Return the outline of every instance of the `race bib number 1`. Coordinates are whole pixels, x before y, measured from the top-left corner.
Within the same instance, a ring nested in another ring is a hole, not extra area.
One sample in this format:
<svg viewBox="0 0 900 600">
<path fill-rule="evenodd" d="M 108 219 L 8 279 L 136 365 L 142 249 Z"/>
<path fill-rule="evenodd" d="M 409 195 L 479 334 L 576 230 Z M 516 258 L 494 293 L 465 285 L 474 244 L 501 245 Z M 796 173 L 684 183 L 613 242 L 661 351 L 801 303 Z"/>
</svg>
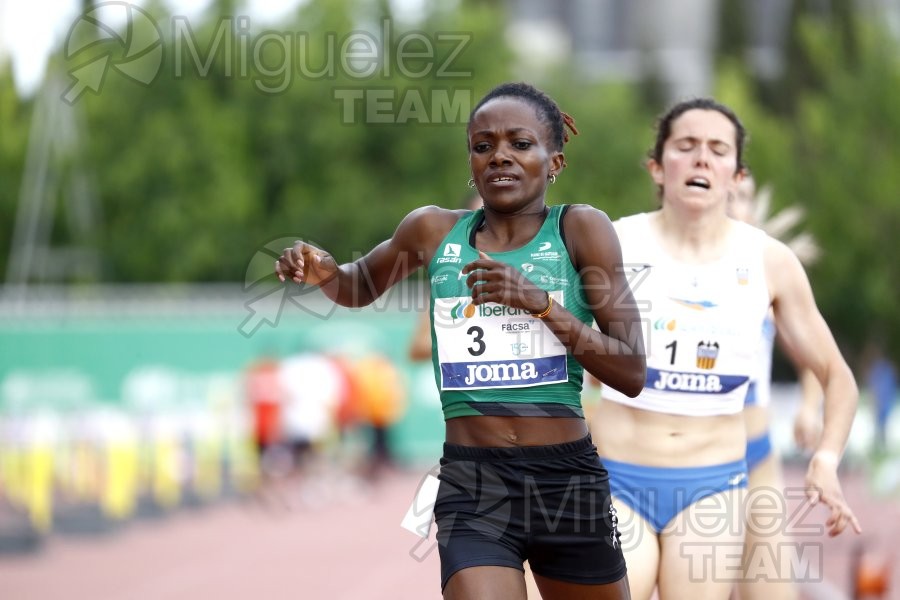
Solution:
<svg viewBox="0 0 900 600">
<path fill-rule="evenodd" d="M 566 359 L 566 349 L 544 323 L 523 310 L 492 303 L 475 306 L 470 296 L 447 298 L 436 298 L 434 302 L 434 322 L 441 376 L 441 390 L 465 389 L 512 388 L 566 382 L 568 378 Z M 564 306 L 564 291 L 552 291 L 551 295 L 555 303 Z"/>
</svg>

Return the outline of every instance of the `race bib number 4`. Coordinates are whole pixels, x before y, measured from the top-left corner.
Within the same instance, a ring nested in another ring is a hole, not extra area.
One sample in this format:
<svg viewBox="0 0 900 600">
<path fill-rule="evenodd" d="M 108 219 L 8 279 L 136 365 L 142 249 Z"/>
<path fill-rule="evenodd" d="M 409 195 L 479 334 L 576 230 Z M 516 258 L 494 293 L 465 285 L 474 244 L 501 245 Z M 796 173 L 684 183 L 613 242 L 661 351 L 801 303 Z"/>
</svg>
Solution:
<svg viewBox="0 0 900 600">
<path fill-rule="evenodd" d="M 513 388 L 566 382 L 568 378 L 566 359 L 567 350 L 542 321 L 522 310 L 491 303 L 475 306 L 470 296 L 449 298 L 436 298 L 434 302 L 434 325 L 437 342 L 442 390 L 465 389 Z M 563 291 L 552 291 L 551 295 L 555 303 L 564 306 Z"/>
</svg>

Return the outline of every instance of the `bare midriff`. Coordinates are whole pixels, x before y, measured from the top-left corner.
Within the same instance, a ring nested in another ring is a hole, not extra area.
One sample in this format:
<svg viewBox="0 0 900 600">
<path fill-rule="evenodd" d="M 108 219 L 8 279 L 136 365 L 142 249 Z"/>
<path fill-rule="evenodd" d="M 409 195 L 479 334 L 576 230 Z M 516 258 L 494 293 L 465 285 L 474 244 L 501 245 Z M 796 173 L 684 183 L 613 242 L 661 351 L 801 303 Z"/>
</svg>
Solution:
<svg viewBox="0 0 900 600">
<path fill-rule="evenodd" d="M 591 427 L 593 440 L 601 456 L 608 459 L 650 466 L 668 467 L 717 465 L 739 460 L 746 455 L 746 437 L 743 413 L 709 416 L 692 416 L 668 414 L 640 409 L 604 399 L 597 408 Z"/>
<path fill-rule="evenodd" d="M 588 435 L 588 428 L 584 419 L 575 417 L 517 417 L 495 416 L 466 416 L 446 420 L 446 441 L 450 444 L 479 447 L 506 447 L 551 445 L 569 442 L 581 439 Z"/>
</svg>

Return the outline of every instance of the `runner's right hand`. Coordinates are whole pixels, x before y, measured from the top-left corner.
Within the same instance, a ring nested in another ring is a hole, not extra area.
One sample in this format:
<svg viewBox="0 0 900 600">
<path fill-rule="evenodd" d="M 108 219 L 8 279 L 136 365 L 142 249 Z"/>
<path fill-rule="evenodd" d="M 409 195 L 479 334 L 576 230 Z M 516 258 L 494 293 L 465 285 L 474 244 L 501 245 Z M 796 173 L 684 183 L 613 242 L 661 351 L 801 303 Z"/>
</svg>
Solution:
<svg viewBox="0 0 900 600">
<path fill-rule="evenodd" d="M 323 250 L 302 241 L 296 241 L 292 247 L 284 249 L 282 254 L 275 263 L 275 273 L 282 283 L 289 278 L 297 284 L 304 283 L 315 285 L 321 285 L 337 273 L 337 265 L 332 256 Z"/>
</svg>

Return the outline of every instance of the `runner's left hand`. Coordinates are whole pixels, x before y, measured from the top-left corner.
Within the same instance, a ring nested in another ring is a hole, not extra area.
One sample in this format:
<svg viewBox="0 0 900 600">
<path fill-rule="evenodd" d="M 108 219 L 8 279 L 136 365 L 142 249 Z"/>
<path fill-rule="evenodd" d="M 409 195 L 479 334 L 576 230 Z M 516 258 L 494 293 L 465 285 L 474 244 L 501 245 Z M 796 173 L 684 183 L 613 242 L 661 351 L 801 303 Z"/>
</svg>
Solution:
<svg viewBox="0 0 900 600">
<path fill-rule="evenodd" d="M 830 515 L 826 522 L 826 526 L 830 537 L 838 536 L 849 524 L 857 534 L 862 532 L 860 524 L 853 512 L 845 500 L 837 473 L 838 458 L 828 453 L 818 452 L 811 458 L 806 477 L 806 493 L 811 504 L 815 505 L 822 501 L 831 511 Z"/>
<path fill-rule="evenodd" d="M 525 310 L 532 314 L 539 313 L 545 310 L 549 301 L 547 292 L 541 289 L 525 277 L 523 273 L 511 265 L 492 259 L 483 252 L 479 250 L 479 258 L 463 267 L 462 273 L 469 275 L 465 282 L 472 291 L 473 304 L 477 305 L 491 302 Z"/>
</svg>

